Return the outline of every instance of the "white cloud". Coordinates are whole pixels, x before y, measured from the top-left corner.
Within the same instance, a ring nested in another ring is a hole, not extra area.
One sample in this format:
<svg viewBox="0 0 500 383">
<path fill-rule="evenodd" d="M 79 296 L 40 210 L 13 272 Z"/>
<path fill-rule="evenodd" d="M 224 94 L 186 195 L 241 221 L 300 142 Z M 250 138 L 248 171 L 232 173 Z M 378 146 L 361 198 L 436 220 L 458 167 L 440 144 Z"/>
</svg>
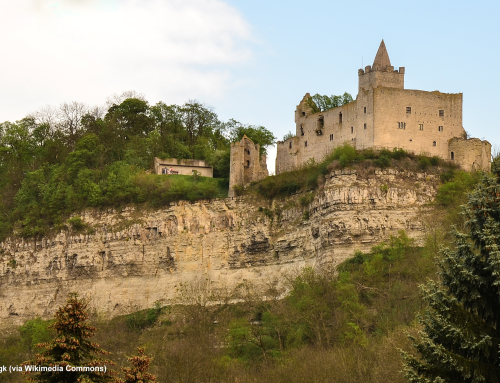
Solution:
<svg viewBox="0 0 500 383">
<path fill-rule="evenodd" d="M 150 101 L 161 99 L 166 102 L 182 102 L 189 98 L 224 94 L 234 80 L 231 75 L 231 67 L 250 61 L 251 55 L 250 44 L 252 40 L 250 27 L 237 10 L 220 0 L 52 0 L 0 0 L 0 45 L 2 52 L 0 63 L 0 121 L 17 119 L 45 104 L 76 100 L 91 103 L 103 102 L 108 95 L 132 88 L 145 94 Z"/>
</svg>

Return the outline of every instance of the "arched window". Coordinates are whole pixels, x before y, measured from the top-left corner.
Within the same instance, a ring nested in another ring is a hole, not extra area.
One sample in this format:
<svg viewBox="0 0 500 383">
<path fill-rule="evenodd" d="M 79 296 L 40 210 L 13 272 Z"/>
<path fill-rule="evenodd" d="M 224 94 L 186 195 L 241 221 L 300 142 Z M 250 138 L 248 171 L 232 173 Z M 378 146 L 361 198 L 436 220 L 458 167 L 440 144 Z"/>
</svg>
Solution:
<svg viewBox="0 0 500 383">
<path fill-rule="evenodd" d="M 433 141 L 433 146 L 436 146 L 436 141 Z"/>
</svg>

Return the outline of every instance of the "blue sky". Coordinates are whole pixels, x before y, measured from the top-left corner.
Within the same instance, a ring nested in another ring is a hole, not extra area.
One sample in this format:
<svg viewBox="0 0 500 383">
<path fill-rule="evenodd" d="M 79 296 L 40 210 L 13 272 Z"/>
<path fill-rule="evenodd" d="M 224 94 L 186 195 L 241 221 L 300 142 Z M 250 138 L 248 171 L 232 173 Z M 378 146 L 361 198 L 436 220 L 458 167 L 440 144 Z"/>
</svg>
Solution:
<svg viewBox="0 0 500 383">
<path fill-rule="evenodd" d="M 245 123 L 264 125 L 280 139 L 289 131 L 294 131 L 294 109 L 306 92 L 325 94 L 357 93 L 357 69 L 372 63 L 381 39 L 385 41 L 392 65 L 406 67 L 405 88 L 463 94 L 463 127 L 473 136 L 487 139 L 495 146 L 500 146 L 500 138 L 496 113 L 499 101 L 500 76 L 496 67 L 499 61 L 500 1 L 427 1 L 413 2 L 395 1 L 373 2 L 226 0 L 17 0 L 0 0 L 0 41 L 3 59 L 0 63 L 0 121 L 19 119 L 41 107 L 74 100 L 101 105 L 110 94 L 132 89 L 143 93 L 150 102 L 180 103 L 195 98 L 212 106 L 223 120 L 233 118 Z"/>
</svg>

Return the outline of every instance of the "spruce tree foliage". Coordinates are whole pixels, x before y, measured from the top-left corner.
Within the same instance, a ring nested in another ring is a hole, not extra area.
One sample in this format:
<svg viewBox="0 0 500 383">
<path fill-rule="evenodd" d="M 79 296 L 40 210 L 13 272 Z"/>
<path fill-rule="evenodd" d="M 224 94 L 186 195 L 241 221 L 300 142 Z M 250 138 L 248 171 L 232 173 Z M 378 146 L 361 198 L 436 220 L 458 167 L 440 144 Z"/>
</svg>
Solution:
<svg viewBox="0 0 500 383">
<path fill-rule="evenodd" d="M 454 247 L 443 249 L 437 262 L 441 277 L 439 282 L 430 282 L 422 288 L 424 298 L 430 306 L 423 316 L 418 318 L 423 328 L 417 339 L 410 336 L 420 356 L 402 353 L 405 366 L 404 375 L 413 383 L 448 382 L 475 382 L 495 383 L 500 382 L 500 180 L 500 161 L 496 160 L 492 166 L 492 174 L 483 176 L 478 186 L 469 196 L 468 202 L 461 208 L 465 221 L 465 231 L 462 232 L 453 227 Z"/>
<path fill-rule="evenodd" d="M 75 293 L 70 293 L 65 306 L 59 308 L 55 315 L 55 322 L 48 328 L 53 328 L 58 335 L 51 342 L 38 344 L 37 347 L 46 349 L 43 353 L 36 354 L 33 360 L 24 362 L 22 366 L 52 367 L 60 366 L 64 371 L 58 371 L 26 372 L 28 381 L 35 382 L 67 383 L 84 382 L 116 382 L 115 373 L 108 368 L 115 363 L 101 357 L 110 353 L 100 348 L 99 344 L 90 341 L 96 331 L 95 327 L 90 326 L 87 321 L 89 316 L 88 311 L 88 304 Z M 67 366 L 97 369 L 98 371 L 71 371 L 67 371 Z M 99 370 L 105 367 L 106 372 Z"/>
<path fill-rule="evenodd" d="M 129 362 L 132 366 L 132 368 L 122 368 L 125 374 L 125 378 L 124 382 L 129 383 L 148 383 L 156 381 L 156 376 L 149 373 L 148 372 L 152 358 L 145 354 L 145 349 L 141 347 L 137 347 L 137 356 L 127 358 Z"/>
</svg>

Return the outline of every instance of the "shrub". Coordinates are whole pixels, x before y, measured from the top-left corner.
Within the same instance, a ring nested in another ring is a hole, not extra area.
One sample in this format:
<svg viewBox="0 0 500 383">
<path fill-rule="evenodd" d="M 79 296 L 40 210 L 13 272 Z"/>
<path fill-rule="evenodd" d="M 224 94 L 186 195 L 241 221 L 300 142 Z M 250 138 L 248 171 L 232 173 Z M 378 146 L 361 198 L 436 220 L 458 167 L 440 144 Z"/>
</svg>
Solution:
<svg viewBox="0 0 500 383">
<path fill-rule="evenodd" d="M 430 159 L 426 157 L 420 157 L 418 161 L 419 168 L 422 170 L 426 170 L 428 168 L 432 165 Z"/>
<path fill-rule="evenodd" d="M 74 217 L 69 219 L 68 219 L 67 223 L 68 222 L 73 230 L 78 231 L 79 231 L 83 230 L 86 226 L 81 217 L 77 216 Z"/>
<path fill-rule="evenodd" d="M 162 312 L 162 309 L 158 301 L 153 308 L 148 309 L 140 311 L 130 314 L 126 316 L 126 324 L 129 329 L 136 330 L 142 330 L 155 324 L 159 317 Z"/>
<path fill-rule="evenodd" d="M 375 164 L 381 168 L 385 168 L 390 166 L 391 164 L 391 162 L 390 157 L 383 155 L 381 155 L 376 161 L 375 159 Z"/>
</svg>

